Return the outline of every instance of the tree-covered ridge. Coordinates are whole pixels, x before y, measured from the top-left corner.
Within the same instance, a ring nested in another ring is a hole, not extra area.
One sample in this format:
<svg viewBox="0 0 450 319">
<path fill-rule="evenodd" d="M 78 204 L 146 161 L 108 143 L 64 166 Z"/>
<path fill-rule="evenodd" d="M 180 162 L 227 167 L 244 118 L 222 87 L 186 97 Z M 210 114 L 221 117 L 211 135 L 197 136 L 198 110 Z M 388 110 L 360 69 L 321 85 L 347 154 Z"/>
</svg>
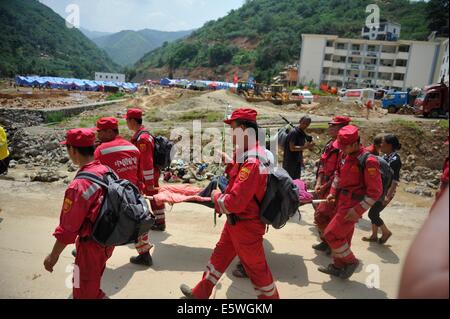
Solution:
<svg viewBox="0 0 450 319">
<path fill-rule="evenodd" d="M 17 74 L 34 74 L 69 77 L 92 78 L 95 71 L 114 71 L 119 68 L 108 56 L 76 28 L 68 29 L 65 24 L 65 20 L 50 9 L 36 0 L 0 0 L 0 41 L 1 45 L 0 56 L 0 76 L 13 76 Z"/>
</svg>

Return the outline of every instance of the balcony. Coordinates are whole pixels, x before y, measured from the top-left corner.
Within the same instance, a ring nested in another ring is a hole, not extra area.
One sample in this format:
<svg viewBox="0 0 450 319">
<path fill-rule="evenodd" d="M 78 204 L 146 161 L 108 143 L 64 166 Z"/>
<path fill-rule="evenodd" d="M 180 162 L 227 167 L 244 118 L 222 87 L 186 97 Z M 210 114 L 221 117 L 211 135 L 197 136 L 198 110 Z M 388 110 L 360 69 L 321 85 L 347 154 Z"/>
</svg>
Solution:
<svg viewBox="0 0 450 319">
<path fill-rule="evenodd" d="M 351 70 L 361 70 L 362 68 L 363 67 L 359 64 L 351 64 L 350 67 Z"/>
<path fill-rule="evenodd" d="M 334 54 L 334 55 L 341 56 L 347 56 L 348 50 L 344 49 L 335 49 Z"/>
<path fill-rule="evenodd" d="M 406 74 L 407 70 L 407 68 L 405 67 L 397 66 L 394 68 L 394 72 L 397 73 Z"/>
<path fill-rule="evenodd" d="M 399 59 L 408 60 L 409 58 L 409 53 L 407 52 L 399 52 L 397 55 L 397 59 Z"/>
<path fill-rule="evenodd" d="M 397 58 L 397 54 L 395 53 L 382 52 L 380 57 L 383 59 L 393 60 Z"/>
<path fill-rule="evenodd" d="M 324 67 L 328 67 L 329 68 L 333 66 L 333 62 L 331 61 L 327 61 L 326 59 L 323 63 L 323 64 Z"/>
<path fill-rule="evenodd" d="M 342 62 L 333 62 L 331 67 L 333 68 L 340 69 L 346 69 L 346 63 Z"/>
<path fill-rule="evenodd" d="M 364 70 L 371 71 L 375 71 L 377 67 L 376 65 L 364 65 Z"/>
<path fill-rule="evenodd" d="M 342 81 L 343 79 L 343 75 L 324 75 L 322 76 L 325 81 Z"/>
<path fill-rule="evenodd" d="M 325 54 L 334 54 L 335 52 L 335 48 L 333 47 L 326 47 L 325 50 Z"/>
<path fill-rule="evenodd" d="M 371 57 L 378 58 L 380 55 L 380 53 L 375 51 L 368 51 L 367 53 L 366 51 L 366 55 L 367 57 Z"/>
<path fill-rule="evenodd" d="M 351 50 L 350 53 L 351 56 L 361 56 L 362 54 L 362 52 L 357 50 Z"/>
<path fill-rule="evenodd" d="M 394 73 L 394 67 L 392 66 L 386 66 L 380 65 L 379 68 L 379 72 L 388 73 Z"/>
</svg>

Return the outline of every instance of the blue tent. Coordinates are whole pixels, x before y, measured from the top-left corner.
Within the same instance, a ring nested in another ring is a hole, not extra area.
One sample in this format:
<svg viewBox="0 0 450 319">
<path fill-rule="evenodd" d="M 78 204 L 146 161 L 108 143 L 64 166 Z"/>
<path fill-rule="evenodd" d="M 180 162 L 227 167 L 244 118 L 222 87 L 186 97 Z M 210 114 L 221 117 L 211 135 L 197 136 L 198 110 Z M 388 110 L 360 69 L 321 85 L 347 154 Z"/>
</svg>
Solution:
<svg viewBox="0 0 450 319">
<path fill-rule="evenodd" d="M 164 86 L 166 86 L 170 85 L 171 81 L 171 80 L 167 78 L 164 78 L 160 80 L 160 84 Z"/>
</svg>

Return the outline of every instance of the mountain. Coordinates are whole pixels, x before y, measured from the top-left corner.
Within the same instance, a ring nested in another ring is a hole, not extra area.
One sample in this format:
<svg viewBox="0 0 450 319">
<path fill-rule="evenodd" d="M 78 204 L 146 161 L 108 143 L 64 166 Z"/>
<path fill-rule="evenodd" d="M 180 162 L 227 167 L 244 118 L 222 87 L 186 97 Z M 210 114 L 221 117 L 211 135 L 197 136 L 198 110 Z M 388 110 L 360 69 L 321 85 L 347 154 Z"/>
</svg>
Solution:
<svg viewBox="0 0 450 319">
<path fill-rule="evenodd" d="M 92 40 L 97 38 L 105 36 L 108 36 L 114 33 L 109 32 L 107 32 L 91 31 L 91 30 L 80 27 L 80 31 L 87 37 Z"/>
<path fill-rule="evenodd" d="M 76 28 L 67 28 L 64 19 L 47 7 L 36 0 L 0 0 L 0 41 L 1 45 L 0 56 L 0 76 L 14 76 L 18 74 L 34 74 L 54 76 L 85 78 L 93 78 L 96 71 L 115 71 L 120 68 L 100 49 Z"/>
<path fill-rule="evenodd" d="M 171 42 L 189 35 L 193 31 L 168 32 L 146 29 L 142 30 L 136 31 L 127 30 L 101 37 L 95 38 L 93 40 L 100 48 L 104 49 L 115 62 L 123 66 L 131 66 L 147 53 L 161 46 L 166 42 Z"/>
<path fill-rule="evenodd" d="M 232 80 L 234 73 L 243 78 L 253 74 L 257 81 L 268 82 L 286 65 L 297 62 L 300 56 L 301 33 L 332 34 L 348 37 L 359 37 L 367 16 L 366 7 L 374 3 L 379 5 L 382 19 L 402 23 L 402 39 L 425 40 L 430 31 L 427 16 L 427 3 L 422 1 L 394 0 L 354 0 L 350 1 L 332 0 L 247 0 L 241 8 L 230 11 L 228 15 L 215 21 L 208 22 L 185 39 L 168 44 L 147 54 L 136 64 L 137 74 L 136 79 L 153 78 L 161 76 L 188 77 L 194 78 L 199 77 L 216 80 L 225 79 Z"/>
</svg>

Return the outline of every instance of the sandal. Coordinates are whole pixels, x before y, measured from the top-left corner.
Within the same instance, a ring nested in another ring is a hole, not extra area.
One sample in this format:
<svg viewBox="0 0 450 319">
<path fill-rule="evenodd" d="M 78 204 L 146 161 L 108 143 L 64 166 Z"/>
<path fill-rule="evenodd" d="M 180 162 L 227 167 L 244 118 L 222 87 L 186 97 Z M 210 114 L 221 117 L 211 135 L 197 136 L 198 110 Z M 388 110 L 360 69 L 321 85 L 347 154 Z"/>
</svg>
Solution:
<svg viewBox="0 0 450 319">
<path fill-rule="evenodd" d="M 378 242 L 381 246 L 382 245 L 386 244 L 388 240 L 392 237 L 393 234 L 391 233 L 388 237 L 383 239 L 384 238 L 380 238 Z"/>
<path fill-rule="evenodd" d="M 375 242 L 379 242 L 379 239 L 378 238 L 370 237 L 364 237 L 363 236 L 362 241 L 367 242 L 371 242 L 371 243 Z"/>
</svg>

